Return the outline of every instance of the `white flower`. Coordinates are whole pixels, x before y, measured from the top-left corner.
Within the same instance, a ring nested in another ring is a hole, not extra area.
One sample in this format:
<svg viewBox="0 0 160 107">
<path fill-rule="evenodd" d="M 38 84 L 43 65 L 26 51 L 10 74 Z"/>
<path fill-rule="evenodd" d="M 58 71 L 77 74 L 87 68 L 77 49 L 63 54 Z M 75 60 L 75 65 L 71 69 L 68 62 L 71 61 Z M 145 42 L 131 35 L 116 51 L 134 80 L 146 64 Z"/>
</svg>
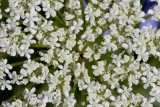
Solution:
<svg viewBox="0 0 160 107">
<path fill-rule="evenodd" d="M 128 49 L 128 44 L 124 43 L 122 45 L 123 48 Z"/>
<path fill-rule="evenodd" d="M 13 84 L 16 83 L 18 84 L 20 82 L 18 81 L 22 79 L 23 78 L 19 75 L 17 75 L 16 71 L 12 71 L 14 72 L 8 74 L 9 78 L 11 79 Z"/>
<path fill-rule="evenodd" d="M 101 9 L 105 10 L 109 8 L 109 5 L 112 0 L 103 0 L 103 2 L 99 2 L 101 3 L 99 5 Z"/>
<path fill-rule="evenodd" d="M 34 61 L 28 60 L 23 64 L 23 67 L 25 68 L 21 68 L 20 72 L 22 76 L 26 77 L 27 75 L 31 75 L 32 72 L 37 69 L 40 65 L 39 63 Z"/>
<path fill-rule="evenodd" d="M 109 82 L 111 77 L 112 76 L 108 73 L 109 74 L 104 74 L 103 76 L 103 80 Z"/>
<path fill-rule="evenodd" d="M 146 47 L 142 47 L 142 48 L 136 50 L 136 54 L 138 54 L 137 62 L 138 61 L 142 60 L 141 59 L 145 62 L 147 61 L 149 57 L 149 53 L 147 52 L 146 51 Z"/>
<path fill-rule="evenodd" d="M 55 7 L 54 6 L 55 10 L 60 10 L 64 5 L 62 2 L 54 1 Z M 63 0 L 63 2 L 64 2 L 64 1 Z"/>
<path fill-rule="evenodd" d="M 93 9 L 92 5 L 87 5 L 86 9 L 85 7 L 84 13 L 87 14 L 85 16 L 85 20 L 91 22 L 92 25 L 95 25 L 95 17 L 96 13 L 94 11 L 94 7 Z M 98 12 L 98 11 L 97 10 L 97 12 Z M 100 12 L 99 11 L 99 13 L 100 13 Z"/>
<path fill-rule="evenodd" d="M 50 37 L 47 41 L 46 37 L 43 41 L 43 44 L 45 45 L 49 45 L 53 50 L 55 47 L 60 47 L 60 44 L 58 42 L 58 38 L 56 37 L 52 38 L 54 37 Z"/>
<path fill-rule="evenodd" d="M 96 31 L 99 35 L 102 34 L 102 30 L 99 26 L 98 28 L 97 26 Z"/>
<path fill-rule="evenodd" d="M 106 88 L 104 95 L 102 95 L 106 98 L 108 98 L 112 95 L 111 90 L 107 89 Z"/>
<path fill-rule="evenodd" d="M 48 53 L 40 53 L 41 57 L 42 55 L 41 60 L 47 62 L 45 63 L 50 63 L 52 59 L 53 55 L 53 50 L 51 49 L 46 52 Z"/>
<path fill-rule="evenodd" d="M 104 18 L 108 19 L 109 23 L 110 22 L 115 19 L 116 19 L 119 12 L 119 7 L 115 2 L 112 7 L 112 8 L 109 9 L 109 13 L 106 13 L 104 16 Z"/>
<path fill-rule="evenodd" d="M 80 6 L 80 1 L 78 0 L 69 0 L 69 4 L 68 5 L 70 6 L 67 6 L 71 9 L 79 9 L 81 5 Z"/>
<path fill-rule="evenodd" d="M 91 58 L 91 57 L 94 53 L 94 52 L 90 47 L 88 47 L 85 49 L 86 51 L 83 56 L 86 58 L 89 58 L 87 59 Z"/>
<path fill-rule="evenodd" d="M 151 100 L 151 101 L 156 102 L 154 101 L 160 102 L 160 88 L 158 86 L 154 86 L 156 87 L 153 87 L 149 93 L 152 97 Z"/>
<path fill-rule="evenodd" d="M 32 105 L 36 105 L 38 100 L 37 96 L 35 95 L 37 94 L 34 94 L 36 90 L 36 88 L 34 87 L 30 90 L 26 88 L 26 90 L 25 88 L 23 95 L 24 93 L 24 98 L 27 102 L 28 104 Z"/>
<path fill-rule="evenodd" d="M 152 102 L 153 103 L 152 101 L 147 99 L 148 98 L 144 98 L 142 103 L 141 106 L 144 107 L 153 107 L 153 106 Z"/>
<path fill-rule="evenodd" d="M 67 50 L 61 49 L 63 50 L 59 50 L 59 52 L 57 54 L 58 58 L 59 57 L 58 61 L 62 62 L 63 64 L 64 60 L 68 59 L 67 58 L 69 53 L 69 50 Z"/>
<path fill-rule="evenodd" d="M 20 56 L 26 56 L 29 60 L 31 56 L 29 55 L 32 54 L 34 53 L 34 50 L 33 49 L 29 49 L 28 45 L 21 45 L 20 48 L 19 52 Z"/>
<path fill-rule="evenodd" d="M 90 42 L 94 42 L 95 40 L 95 34 L 94 34 L 92 29 L 91 28 L 87 28 L 87 29 L 81 37 L 81 38 L 85 38 L 86 40 Z"/>
<path fill-rule="evenodd" d="M 8 90 L 11 90 L 12 88 L 11 84 L 10 86 L 11 82 L 12 81 L 6 80 L 0 80 L 0 86 L 1 90 L 5 90 L 6 87 Z"/>
<path fill-rule="evenodd" d="M 30 44 L 33 44 L 37 42 L 34 40 L 33 39 L 33 35 L 23 35 L 23 38 L 22 43 L 26 44 L 26 45 L 30 46 Z"/>
<path fill-rule="evenodd" d="M 78 83 L 79 90 L 83 90 L 87 88 L 88 86 L 81 78 L 80 80 L 79 78 Z"/>
<path fill-rule="evenodd" d="M 110 103 L 107 101 L 103 102 L 102 101 L 102 105 L 105 107 L 110 107 Z"/>
<path fill-rule="evenodd" d="M 61 72 L 65 74 L 65 75 L 70 72 L 70 69 L 67 67 L 69 67 L 68 63 L 65 63 L 64 66 L 60 65 L 58 66 L 60 70 L 61 71 L 63 71 Z"/>
<path fill-rule="evenodd" d="M 98 1 L 96 0 L 92 0 L 90 1 L 94 4 L 98 4 Z"/>
<path fill-rule="evenodd" d="M 76 102 L 76 100 L 74 98 L 74 94 L 71 94 L 70 96 L 64 99 L 64 104 L 62 105 L 69 107 L 74 107 Z"/>
<path fill-rule="evenodd" d="M 32 6 L 36 9 L 34 10 L 40 11 L 42 9 L 37 5 L 39 5 L 41 4 L 41 0 L 30 0 L 29 4 L 27 5 Z"/>
<path fill-rule="evenodd" d="M 113 58 L 112 63 L 113 63 L 117 65 L 117 67 L 120 67 L 123 61 L 121 58 L 123 56 L 121 54 L 117 55 L 113 54 L 112 57 Z"/>
<path fill-rule="evenodd" d="M 70 50 L 72 50 L 72 49 L 76 44 L 76 40 L 75 42 L 76 36 L 77 35 L 70 35 L 70 40 L 69 38 L 66 42 L 66 48 Z"/>
<path fill-rule="evenodd" d="M 141 77 L 141 74 L 137 72 L 136 74 L 135 72 L 135 75 L 130 74 L 129 78 L 128 76 L 128 82 L 130 83 L 128 83 L 130 88 L 131 86 L 132 88 L 132 83 L 136 85 L 138 85 L 140 77 Z"/>
<path fill-rule="evenodd" d="M 42 24 L 41 27 L 42 27 L 44 32 L 53 31 L 54 29 L 53 25 L 52 27 L 53 21 L 49 21 L 45 20 Z"/>
<path fill-rule="evenodd" d="M 110 100 L 113 101 L 115 100 L 115 97 L 114 96 L 110 96 Z"/>
<path fill-rule="evenodd" d="M 155 12 L 151 9 L 149 9 L 148 11 L 148 15 L 149 14 L 153 15 L 154 13 Z"/>
<path fill-rule="evenodd" d="M 49 3 L 48 6 L 44 7 L 43 6 L 43 11 L 47 12 L 45 13 L 47 20 L 50 16 L 55 17 L 56 16 L 56 12 L 54 8 L 55 7 L 52 7 Z"/>
<path fill-rule="evenodd" d="M 0 61 L 0 70 L 4 71 L 5 73 L 9 73 L 9 70 L 13 68 L 12 67 L 10 64 L 7 64 L 7 59 L 4 59 Z"/>
<path fill-rule="evenodd" d="M 147 77 L 142 77 L 141 79 L 143 83 L 145 83 L 143 87 L 145 88 L 143 89 L 147 89 L 149 85 L 154 86 L 156 81 L 157 81 L 157 76 L 155 76 L 152 74 L 153 75 L 149 74 L 151 75 L 147 75 Z"/>
<path fill-rule="evenodd" d="M 31 8 L 29 13 L 25 13 L 25 20 L 23 22 L 24 25 L 27 25 L 29 23 L 32 28 L 35 27 L 35 21 L 36 23 L 39 19 L 37 16 L 37 11 L 36 13 L 35 8 L 31 7 L 29 8 Z"/>
<path fill-rule="evenodd" d="M 160 11 L 159 5 L 156 6 L 155 5 L 153 10 L 151 9 L 148 10 L 148 14 L 151 14 L 153 16 L 151 18 L 156 21 L 159 21 L 160 19 L 159 15 L 160 15 L 159 9 Z"/>
<path fill-rule="evenodd" d="M 75 34 L 78 34 L 80 30 L 83 30 L 82 23 L 83 25 L 83 20 L 82 19 L 78 19 L 78 21 L 74 21 L 73 24 L 74 25 L 70 27 L 70 30 L 74 31 Z"/>
<path fill-rule="evenodd" d="M 93 70 L 94 69 L 93 73 L 95 76 L 102 75 L 105 69 L 104 70 L 105 62 L 103 61 L 98 61 L 98 65 L 96 66 L 97 65 L 92 65 Z"/>
<path fill-rule="evenodd" d="M 10 30 L 15 30 L 16 28 L 19 24 L 20 23 L 10 19 L 8 19 L 5 21 L 9 24 L 7 24 L 7 28 Z"/>
<path fill-rule="evenodd" d="M 132 93 L 130 93 L 132 90 L 132 88 L 129 88 L 125 86 L 122 86 L 122 89 L 120 93 L 122 93 L 122 97 L 121 95 L 122 99 L 127 99 L 130 95 Z"/>
<path fill-rule="evenodd" d="M 79 45 L 78 48 L 80 51 L 83 49 L 84 45 L 82 41 L 80 39 L 77 44 Z"/>
<path fill-rule="evenodd" d="M 70 20 L 74 18 L 75 16 L 72 14 L 70 14 L 66 13 L 65 19 L 68 20 Z"/>
</svg>

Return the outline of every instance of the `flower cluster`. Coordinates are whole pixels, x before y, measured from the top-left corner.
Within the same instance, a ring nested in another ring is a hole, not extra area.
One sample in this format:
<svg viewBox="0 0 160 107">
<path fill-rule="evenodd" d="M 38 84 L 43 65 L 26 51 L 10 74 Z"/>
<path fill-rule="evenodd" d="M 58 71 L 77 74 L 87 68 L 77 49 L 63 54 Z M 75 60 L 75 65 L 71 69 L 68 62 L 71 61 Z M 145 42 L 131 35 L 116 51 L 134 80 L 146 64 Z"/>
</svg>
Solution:
<svg viewBox="0 0 160 107">
<path fill-rule="evenodd" d="M 151 0 L 156 3 L 150 8 L 144 11 L 142 5 L 142 0 L 0 0 L 1 5 L 0 12 L 0 89 L 2 94 L 4 90 L 8 90 L 12 92 L 9 99 L 4 99 L 1 103 L 3 107 L 43 107 L 47 106 L 64 107 L 143 107 L 155 107 L 156 105 L 160 105 L 160 70 L 159 66 L 160 60 L 160 31 L 157 27 L 153 27 L 150 23 L 143 26 L 140 25 L 146 22 L 150 18 L 156 22 L 160 20 L 160 0 Z M 21 92 L 15 88 L 20 88 Z"/>
</svg>

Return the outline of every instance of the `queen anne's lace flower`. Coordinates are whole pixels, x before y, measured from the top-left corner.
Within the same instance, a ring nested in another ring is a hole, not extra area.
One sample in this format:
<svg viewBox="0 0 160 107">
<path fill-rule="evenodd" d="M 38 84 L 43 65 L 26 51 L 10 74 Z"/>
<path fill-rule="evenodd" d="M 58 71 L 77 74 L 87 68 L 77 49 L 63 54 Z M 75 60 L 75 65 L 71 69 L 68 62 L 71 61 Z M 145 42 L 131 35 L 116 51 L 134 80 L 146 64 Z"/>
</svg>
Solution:
<svg viewBox="0 0 160 107">
<path fill-rule="evenodd" d="M 83 30 L 82 23 L 83 25 L 83 20 L 79 19 L 77 20 L 79 21 L 74 21 L 73 24 L 74 25 L 70 27 L 71 30 L 75 32 L 75 34 L 79 33 L 80 30 Z"/>
<path fill-rule="evenodd" d="M 0 99 L 3 107 L 48 107 L 52 106 L 61 107 L 116 107 L 155 107 L 160 105 L 160 71 L 159 67 L 160 55 L 160 46 L 159 42 L 160 38 L 159 22 L 160 18 L 160 0 L 154 0 L 150 1 L 146 0 L 0 0 L 0 85 Z M 151 3 L 152 7 L 145 8 L 143 4 L 147 2 Z M 7 97 L 2 97 L 7 91 Z"/>
</svg>

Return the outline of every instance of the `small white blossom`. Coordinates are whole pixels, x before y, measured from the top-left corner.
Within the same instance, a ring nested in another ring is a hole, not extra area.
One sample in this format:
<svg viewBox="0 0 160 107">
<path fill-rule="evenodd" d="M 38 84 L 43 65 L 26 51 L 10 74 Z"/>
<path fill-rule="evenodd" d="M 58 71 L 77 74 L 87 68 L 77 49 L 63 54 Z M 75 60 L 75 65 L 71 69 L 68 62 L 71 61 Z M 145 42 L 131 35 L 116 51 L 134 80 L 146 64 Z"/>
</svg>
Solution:
<svg viewBox="0 0 160 107">
<path fill-rule="evenodd" d="M 105 69 L 104 70 L 105 62 L 103 61 L 98 61 L 97 67 L 96 65 L 92 65 L 93 70 L 94 68 L 93 74 L 96 76 L 103 74 L 103 73 Z"/>
<path fill-rule="evenodd" d="M 11 82 L 12 81 L 6 80 L 0 80 L 0 86 L 1 90 L 5 90 L 6 87 L 8 90 L 11 90 L 12 88 L 11 84 L 10 86 Z"/>
<path fill-rule="evenodd" d="M 4 71 L 5 73 L 9 73 L 9 70 L 12 69 L 12 66 L 9 64 L 6 63 L 8 62 L 7 59 L 4 59 L 0 61 L 0 70 Z"/>
<path fill-rule="evenodd" d="M 69 28 L 73 31 L 74 31 L 75 34 L 79 33 L 80 30 L 83 30 L 82 23 L 83 25 L 83 20 L 82 19 L 78 19 L 78 21 L 74 21 L 73 24 L 74 25 Z"/>
</svg>

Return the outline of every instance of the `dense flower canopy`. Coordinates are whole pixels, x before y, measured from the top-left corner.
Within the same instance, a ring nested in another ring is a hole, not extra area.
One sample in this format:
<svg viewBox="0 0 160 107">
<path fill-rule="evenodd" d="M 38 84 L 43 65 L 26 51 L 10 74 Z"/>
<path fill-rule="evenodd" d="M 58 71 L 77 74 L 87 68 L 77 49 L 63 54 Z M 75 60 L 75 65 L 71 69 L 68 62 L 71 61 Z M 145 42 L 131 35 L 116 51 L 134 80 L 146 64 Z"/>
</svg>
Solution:
<svg viewBox="0 0 160 107">
<path fill-rule="evenodd" d="M 160 105 L 160 54 L 160 22 L 160 0 L 0 0 L 1 5 L 0 12 L 0 96 L 1 106 L 6 107 L 82 107 L 155 107 Z M 5 97 L 5 93 L 10 93 Z"/>
</svg>

